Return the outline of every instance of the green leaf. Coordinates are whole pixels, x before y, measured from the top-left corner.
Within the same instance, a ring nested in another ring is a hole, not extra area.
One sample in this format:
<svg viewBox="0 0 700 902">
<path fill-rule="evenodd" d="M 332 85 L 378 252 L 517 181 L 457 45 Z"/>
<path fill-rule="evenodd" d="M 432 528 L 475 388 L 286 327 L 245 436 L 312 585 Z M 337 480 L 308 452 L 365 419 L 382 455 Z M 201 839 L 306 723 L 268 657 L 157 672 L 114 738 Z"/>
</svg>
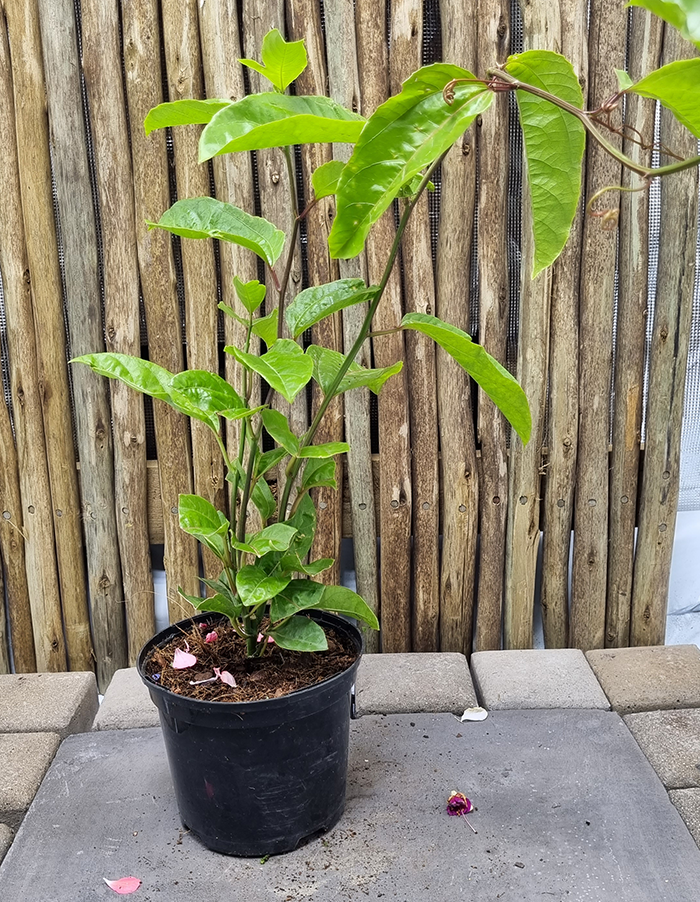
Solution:
<svg viewBox="0 0 700 902">
<path fill-rule="evenodd" d="M 325 634 L 318 624 L 304 616 L 297 615 L 292 617 L 276 629 L 270 631 L 269 635 L 273 637 L 278 646 L 287 650 L 312 652 L 327 650 L 328 646 Z"/>
<path fill-rule="evenodd" d="M 225 540 L 230 524 L 224 514 L 219 511 L 206 499 L 198 495 L 180 494 L 179 499 L 178 510 L 180 528 L 190 535 L 194 536 L 222 560 L 226 559 L 227 552 Z"/>
<path fill-rule="evenodd" d="M 284 523 L 277 523 L 269 526 L 248 539 L 248 542 L 253 549 L 255 554 L 259 557 L 271 551 L 287 551 L 297 532 L 295 528 Z"/>
<path fill-rule="evenodd" d="M 375 614 L 358 594 L 348 588 L 340 586 L 325 586 L 323 594 L 320 600 L 315 606 L 317 608 L 352 617 L 366 623 L 375 630 L 379 630 L 379 623 Z"/>
<path fill-rule="evenodd" d="M 187 398 L 190 403 L 200 410 L 214 417 L 216 423 L 215 415 L 234 410 L 246 411 L 246 407 L 242 399 L 231 385 L 217 374 L 202 370 L 186 370 L 174 376 L 171 384 L 174 391 Z"/>
<path fill-rule="evenodd" d="M 259 478 L 254 485 L 251 494 L 251 500 L 260 513 L 263 522 L 267 521 L 274 513 L 276 509 L 276 502 L 269 485 L 263 478 Z"/>
<path fill-rule="evenodd" d="M 307 555 L 312 545 L 316 529 L 316 523 L 317 519 L 315 505 L 307 493 L 299 504 L 295 513 L 285 521 L 289 525 L 294 526 L 298 531 L 290 547 L 290 552 L 298 555 L 301 560 Z"/>
<path fill-rule="evenodd" d="M 290 581 L 290 576 L 282 574 L 269 574 L 257 564 L 244 566 L 236 575 L 236 586 L 242 602 L 247 606 L 255 606 L 275 597 Z"/>
<path fill-rule="evenodd" d="M 313 173 L 311 178 L 314 195 L 317 200 L 335 194 L 340 177 L 345 165 L 341 160 L 332 160 L 318 167 Z"/>
<path fill-rule="evenodd" d="M 385 382 L 393 375 L 401 371 L 403 363 L 399 361 L 393 365 L 379 369 L 368 369 L 355 363 L 351 364 L 335 393 L 336 395 L 356 388 L 367 387 L 377 395 Z M 313 377 L 327 395 L 345 358 L 344 354 L 316 345 L 310 345 L 305 353 L 313 360 Z"/>
<path fill-rule="evenodd" d="M 415 196 L 417 193 L 423 176 L 420 172 L 406 183 L 400 187 L 397 197 L 402 198 L 406 197 L 410 198 Z M 429 192 L 435 192 L 435 186 L 432 181 L 428 181 L 426 188 Z"/>
<path fill-rule="evenodd" d="M 219 415 L 229 420 L 236 420 L 245 419 L 253 416 L 266 408 L 266 405 L 261 405 L 254 408 L 248 408 L 244 407 L 236 409 L 219 410 Z"/>
<path fill-rule="evenodd" d="M 493 96 L 483 85 L 465 84 L 457 85 L 453 102 L 449 105 L 444 101 L 443 90 L 454 78 L 475 78 L 468 70 L 442 63 L 437 63 L 418 70 L 403 84 L 401 93 L 381 105 L 370 118 L 358 139 L 355 149 L 340 178 L 337 190 L 337 213 L 329 238 L 331 258 L 350 258 L 360 253 L 371 226 L 389 206 L 402 186 L 444 152 L 492 102 Z"/>
<path fill-rule="evenodd" d="M 226 315 L 230 317 L 239 323 L 247 329 L 249 324 L 247 320 L 238 315 L 231 307 L 222 302 L 217 303 L 217 308 L 223 311 Z"/>
<path fill-rule="evenodd" d="M 630 0 L 627 6 L 637 6 L 645 8 L 672 25 L 679 30 L 682 36 L 693 43 L 696 47 L 700 48 L 700 7 L 697 0 Z"/>
<path fill-rule="evenodd" d="M 245 151 L 299 144 L 338 142 L 355 143 L 365 123 L 364 119 L 328 98 L 321 96 L 293 96 L 271 92 L 250 95 L 231 104 L 217 113 L 202 132 L 199 145 L 199 163 L 218 155 L 236 151 Z"/>
<path fill-rule="evenodd" d="M 479 345 L 472 342 L 469 334 L 428 314 L 412 313 L 404 316 L 401 326 L 405 329 L 413 329 L 429 336 L 459 363 L 479 385 L 507 418 L 524 443 L 529 440 L 531 429 L 531 419 L 529 407 L 525 394 L 513 376 Z"/>
<path fill-rule="evenodd" d="M 285 319 L 295 339 L 308 328 L 328 316 L 349 306 L 369 300 L 375 296 L 377 289 L 376 285 L 367 289 L 363 279 L 345 279 L 306 289 L 299 293 L 285 311 Z"/>
<path fill-rule="evenodd" d="M 350 446 L 344 442 L 332 442 L 306 446 L 301 448 L 298 454 L 299 458 L 313 458 L 322 459 L 331 458 L 336 455 L 349 452 Z"/>
<path fill-rule="evenodd" d="M 323 558 L 305 565 L 296 554 L 285 554 L 281 559 L 279 563 L 280 568 L 288 572 L 298 572 L 313 576 L 317 575 L 331 567 L 335 561 L 331 558 Z"/>
<path fill-rule="evenodd" d="M 336 462 L 332 459 L 309 459 L 305 467 L 300 488 L 305 491 L 313 488 L 325 486 L 337 489 L 337 483 L 335 478 L 336 466 Z"/>
<path fill-rule="evenodd" d="M 178 587 L 178 594 L 192 604 L 198 612 L 209 612 L 220 613 L 228 617 L 232 622 L 242 613 L 242 606 L 234 602 L 228 597 L 221 594 L 217 594 L 211 597 L 203 598 L 186 594 L 181 587 Z"/>
<path fill-rule="evenodd" d="M 288 454 L 287 449 L 282 447 L 270 450 L 260 455 L 256 463 L 255 472 L 256 477 L 260 477 L 283 459 Z"/>
<path fill-rule="evenodd" d="M 265 298 L 266 294 L 266 286 L 257 280 L 252 280 L 244 283 L 236 276 L 233 277 L 234 288 L 239 299 L 245 308 L 251 315 L 254 314 Z"/>
<path fill-rule="evenodd" d="M 291 431 L 287 417 L 280 412 L 268 407 L 262 414 L 263 425 L 270 436 L 286 451 L 291 455 L 296 455 L 299 450 L 299 442 L 296 436 Z"/>
<path fill-rule="evenodd" d="M 322 597 L 325 585 L 306 579 L 295 579 L 290 582 L 287 587 L 272 600 L 270 612 L 270 619 L 272 623 L 285 619 L 302 610 L 315 607 Z"/>
<path fill-rule="evenodd" d="M 673 62 L 649 74 L 638 82 L 630 89 L 641 96 L 657 100 L 673 114 L 696 138 L 700 138 L 700 58 Z M 697 12 L 699 33 L 700 31 L 700 7 Z"/>
<path fill-rule="evenodd" d="M 271 267 L 281 254 L 285 239 L 284 234 L 265 219 L 251 215 L 228 203 L 209 197 L 200 197 L 178 201 L 164 213 L 158 223 L 148 223 L 150 228 L 158 227 L 182 237 L 195 239 L 212 238 L 240 245 L 252 251 Z"/>
<path fill-rule="evenodd" d="M 184 99 L 160 104 L 150 110 L 144 121 L 145 133 L 149 134 L 154 130 L 169 127 L 192 124 L 207 124 L 220 109 L 230 105 L 231 101 L 211 99 L 201 100 Z"/>
<path fill-rule="evenodd" d="M 254 320 L 252 327 L 252 332 L 263 340 L 269 349 L 277 341 L 278 335 L 278 317 L 279 311 L 276 307 L 272 312 L 264 317 Z"/>
<path fill-rule="evenodd" d="M 239 62 L 258 72 L 270 81 L 278 90 L 283 91 L 307 66 L 307 56 L 303 40 L 292 42 L 286 42 L 276 27 L 267 32 L 263 40 L 261 51 L 262 65 L 256 61 L 248 59 L 240 59 Z"/>
<path fill-rule="evenodd" d="M 527 180 L 530 188 L 535 246 L 532 277 L 534 278 L 558 257 L 567 241 L 580 197 L 582 163 L 585 146 L 585 128 L 575 116 L 541 98 L 519 89 L 516 93 L 524 139 Z M 521 81 L 554 94 L 577 108 L 583 105 L 581 88 L 571 63 L 559 54 L 549 51 L 529 51 L 508 58 L 506 72 Z"/>
<path fill-rule="evenodd" d="M 620 92 L 624 92 L 634 84 L 628 73 L 624 70 L 618 69 L 616 67 L 615 72 L 617 77 L 618 83 L 618 87 Z"/>
<path fill-rule="evenodd" d="M 245 368 L 262 376 L 271 387 L 291 403 L 302 388 L 307 384 L 313 373 L 313 363 L 292 339 L 282 339 L 275 342 L 272 348 L 260 357 L 243 352 L 232 346 L 226 346 L 225 351 L 233 355 Z"/>
</svg>

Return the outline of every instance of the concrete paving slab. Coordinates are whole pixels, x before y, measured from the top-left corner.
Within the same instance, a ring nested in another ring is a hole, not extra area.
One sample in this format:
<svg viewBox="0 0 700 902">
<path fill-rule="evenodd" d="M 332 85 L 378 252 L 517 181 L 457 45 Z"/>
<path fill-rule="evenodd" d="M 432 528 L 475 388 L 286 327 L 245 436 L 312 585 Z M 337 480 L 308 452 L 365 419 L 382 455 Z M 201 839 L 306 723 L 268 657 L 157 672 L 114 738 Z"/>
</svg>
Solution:
<svg viewBox="0 0 700 902">
<path fill-rule="evenodd" d="M 476 652 L 471 656 L 471 670 L 476 689 L 483 706 L 490 710 L 548 708 L 589 708 L 609 710 L 610 705 L 582 652 L 577 649 L 549 649 L 545 650 L 512 650 Z"/>
<path fill-rule="evenodd" d="M 700 649 L 694 645 L 678 645 L 594 650 L 587 652 L 586 656 L 613 708 L 622 715 L 644 711 L 700 707 Z"/>
<path fill-rule="evenodd" d="M 73 672 L 67 673 L 0 674 L 0 733 L 55 732 L 63 739 L 70 734 L 89 731 L 98 708 L 98 697 L 95 676 L 93 672 Z"/>
<path fill-rule="evenodd" d="M 106 691 L 93 725 L 94 730 L 128 729 L 159 726 L 158 712 L 150 697 L 148 690 L 139 677 L 136 668 L 124 668 L 116 671 Z"/>
<path fill-rule="evenodd" d="M 624 718 L 625 722 L 665 786 L 670 789 L 700 787 L 700 708 L 679 710 L 655 711 L 628 715 Z"/>
<path fill-rule="evenodd" d="M 11 844 L 13 836 L 13 831 L 5 824 L 0 824 L 0 862 L 1 864 Z"/>
<path fill-rule="evenodd" d="M 700 847 L 700 789 L 694 788 L 690 789 L 670 790 L 669 797 L 679 812 L 683 820 L 698 846 Z"/>
<path fill-rule="evenodd" d="M 26 813 L 55 754 L 60 742 L 59 736 L 54 733 L 22 733 L 18 734 L 0 734 L 0 821 L 12 829 L 16 829 Z"/>
<path fill-rule="evenodd" d="M 616 713 L 592 710 L 495 711 L 485 722 L 462 724 L 452 715 L 365 716 L 352 724 L 350 773 L 346 811 L 336 829 L 292 853 L 267 860 L 230 858 L 206 851 L 193 836 L 181 831 L 158 729 L 95 732 L 67 739 L 63 744 L 0 870 L 0 899 L 16 902 L 89 902 L 114 898 L 101 879 L 136 875 L 144 882 L 135 897 L 141 902 L 309 902 L 358 902 L 366 898 L 397 902 L 445 902 L 456 898 L 485 902 L 697 902 L 700 879 L 700 852 L 640 749 Z M 447 817 L 444 806 L 452 789 L 465 792 L 478 808 L 469 818 L 478 832 L 475 836 L 462 819 Z"/>
<path fill-rule="evenodd" d="M 477 705 L 476 695 L 465 656 L 460 653 L 405 653 L 364 655 L 360 663 L 356 679 L 355 698 L 357 716 L 373 714 L 433 713 L 445 713 L 462 714 L 466 708 Z"/>
</svg>

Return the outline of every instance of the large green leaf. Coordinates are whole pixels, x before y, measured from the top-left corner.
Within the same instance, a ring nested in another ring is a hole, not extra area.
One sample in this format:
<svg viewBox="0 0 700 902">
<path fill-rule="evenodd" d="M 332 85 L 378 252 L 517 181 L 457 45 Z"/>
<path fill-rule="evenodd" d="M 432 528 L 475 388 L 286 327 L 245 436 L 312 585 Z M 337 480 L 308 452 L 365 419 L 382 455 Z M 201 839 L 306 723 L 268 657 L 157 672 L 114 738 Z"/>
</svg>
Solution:
<svg viewBox="0 0 700 902">
<path fill-rule="evenodd" d="M 277 523 L 265 528 L 255 535 L 249 538 L 248 542 L 256 555 L 261 556 L 271 551 L 286 551 L 289 547 L 296 533 L 296 529 L 288 524 L 284 523 Z"/>
<path fill-rule="evenodd" d="M 336 193 L 339 180 L 345 165 L 341 160 L 332 160 L 318 167 L 312 174 L 311 180 L 315 198 L 318 200 Z"/>
<path fill-rule="evenodd" d="M 290 582 L 291 576 L 283 574 L 269 574 L 257 564 L 244 566 L 236 575 L 236 587 L 242 602 L 247 606 L 254 606 L 262 603 L 274 597 Z"/>
<path fill-rule="evenodd" d="M 144 127 L 147 135 L 154 130 L 169 127 L 192 124 L 207 124 L 220 109 L 230 105 L 231 101 L 211 99 L 201 100 L 185 99 L 158 105 L 150 110 L 144 121 Z"/>
<path fill-rule="evenodd" d="M 308 579 L 295 579 L 290 582 L 285 589 L 271 601 L 270 620 L 274 623 L 291 616 L 299 611 L 313 607 L 320 601 L 324 591 L 324 585 Z"/>
<path fill-rule="evenodd" d="M 379 629 L 379 623 L 375 614 L 358 594 L 348 588 L 341 586 L 325 586 L 323 594 L 320 600 L 315 606 L 316 608 L 350 616 L 356 619 L 364 621 L 373 629 Z"/>
<path fill-rule="evenodd" d="M 247 369 L 257 373 L 264 378 L 271 387 L 291 403 L 299 392 L 309 381 L 313 373 L 313 362 L 292 339 L 282 339 L 275 342 L 271 349 L 259 357 L 243 352 L 229 345 L 224 349 L 232 355 Z"/>
<path fill-rule="evenodd" d="M 246 411 L 246 407 L 242 399 L 231 385 L 217 374 L 202 370 L 186 370 L 174 376 L 171 385 L 173 390 L 185 397 L 197 408 L 215 418 L 217 414 L 229 413 L 234 410 Z"/>
<path fill-rule="evenodd" d="M 632 86 L 630 90 L 641 96 L 657 100 L 673 114 L 695 137 L 700 138 L 700 58 L 695 58 L 673 62 L 651 73 Z M 700 29 L 700 2 L 697 14 Z"/>
<path fill-rule="evenodd" d="M 268 221 L 260 217 L 253 216 L 234 206 L 211 197 L 200 197 L 178 201 L 164 213 L 158 223 L 149 223 L 149 228 L 158 227 L 182 237 L 195 239 L 212 238 L 240 245 L 252 251 L 272 267 L 282 252 L 285 239 L 284 234 Z"/>
<path fill-rule="evenodd" d="M 645 8 L 672 25 L 679 30 L 682 36 L 700 48 L 700 5 L 697 0 L 630 0 L 627 6 L 637 6 Z"/>
<path fill-rule="evenodd" d="M 384 383 L 393 375 L 401 371 L 403 364 L 399 361 L 391 366 L 378 369 L 368 369 L 353 362 L 344 376 L 335 394 L 339 394 L 360 387 L 368 387 L 373 393 L 378 394 Z M 305 353 L 313 360 L 313 377 L 327 395 L 345 358 L 343 354 L 317 345 L 310 345 Z"/>
<path fill-rule="evenodd" d="M 530 189 L 535 247 L 532 278 L 557 259 L 567 241 L 580 197 L 582 163 L 585 146 L 585 130 L 581 122 L 572 114 L 539 97 L 519 89 L 516 93 L 524 139 L 527 181 Z M 579 109 L 584 104 L 581 88 L 571 63 L 559 54 L 549 51 L 530 51 L 509 57 L 505 71 L 519 80 L 553 94 Z"/>
<path fill-rule="evenodd" d="M 473 342 L 468 334 L 455 327 L 427 314 L 411 313 L 404 316 L 401 326 L 405 329 L 412 329 L 428 335 L 459 363 L 489 396 L 509 421 L 525 444 L 529 440 L 531 429 L 531 417 L 527 399 L 522 389 L 513 376 L 479 345 Z"/>
<path fill-rule="evenodd" d="M 377 286 L 366 288 L 364 280 L 351 278 L 336 281 L 319 286 L 305 289 L 299 293 L 285 311 L 285 319 L 295 339 L 308 328 L 328 316 L 349 306 L 369 300 L 376 294 Z"/>
<path fill-rule="evenodd" d="M 330 255 L 335 258 L 350 258 L 360 253 L 371 226 L 389 206 L 402 186 L 444 152 L 492 102 L 493 96 L 483 85 L 463 84 L 456 86 L 453 103 L 447 105 L 442 90 L 455 78 L 475 78 L 470 72 L 459 67 L 442 63 L 437 63 L 418 70 L 403 84 L 401 93 L 381 105 L 371 116 L 357 141 L 355 149 L 340 178 L 337 190 L 337 213 L 329 238 Z"/>
<path fill-rule="evenodd" d="M 270 313 L 263 317 L 254 320 L 252 327 L 252 332 L 263 340 L 269 349 L 277 340 L 278 334 L 278 320 L 279 312 L 278 308 L 274 308 Z"/>
<path fill-rule="evenodd" d="M 217 594 L 211 597 L 203 598 L 186 594 L 179 586 L 178 589 L 178 594 L 184 598 L 194 606 L 197 611 L 202 612 L 209 612 L 220 613 L 226 616 L 232 621 L 242 613 L 242 605 L 235 603 L 228 597 L 221 594 Z"/>
<path fill-rule="evenodd" d="M 296 455 L 299 450 L 299 440 L 291 431 L 287 417 L 280 412 L 268 407 L 261 415 L 264 427 L 273 440 L 291 455 Z"/>
<path fill-rule="evenodd" d="M 234 288 L 239 299 L 248 312 L 252 315 L 258 308 L 266 297 L 266 286 L 257 280 L 252 280 L 244 283 L 236 276 L 233 277 Z"/>
<path fill-rule="evenodd" d="M 305 68 L 307 64 L 307 56 L 303 40 L 292 42 L 285 41 L 278 29 L 274 28 L 267 32 L 262 43 L 261 54 L 262 64 L 252 59 L 242 59 L 238 61 L 260 73 L 272 83 L 278 90 L 283 91 Z"/>
<path fill-rule="evenodd" d="M 296 553 L 287 553 L 280 559 L 279 566 L 284 570 L 294 572 L 303 573 L 311 576 L 315 576 L 328 569 L 334 564 L 335 560 L 331 558 L 327 558 L 319 559 L 308 564 L 304 564 Z"/>
<path fill-rule="evenodd" d="M 304 470 L 301 485 L 302 490 L 307 490 L 321 486 L 330 487 L 336 489 L 337 483 L 335 478 L 336 466 L 336 461 L 332 459 L 316 459 L 310 458 L 307 463 Z"/>
<path fill-rule="evenodd" d="M 225 153 L 310 143 L 345 142 L 354 143 L 358 138 L 365 123 L 364 119 L 328 98 L 321 96 L 295 96 L 273 93 L 261 93 L 248 96 L 225 107 L 216 114 L 202 132 L 199 145 L 199 163 Z"/>
<path fill-rule="evenodd" d="M 194 536 L 205 545 L 223 561 L 226 557 L 226 545 L 225 538 L 230 525 L 224 514 L 219 511 L 206 499 L 200 496 L 191 494 L 180 494 L 179 499 L 178 510 L 180 528 L 190 535 Z"/>
<path fill-rule="evenodd" d="M 269 633 L 275 640 L 278 646 L 287 650 L 312 652 L 327 650 L 328 646 L 325 634 L 318 624 L 306 617 L 300 615 L 296 615 L 287 620 L 279 627 Z"/>
</svg>

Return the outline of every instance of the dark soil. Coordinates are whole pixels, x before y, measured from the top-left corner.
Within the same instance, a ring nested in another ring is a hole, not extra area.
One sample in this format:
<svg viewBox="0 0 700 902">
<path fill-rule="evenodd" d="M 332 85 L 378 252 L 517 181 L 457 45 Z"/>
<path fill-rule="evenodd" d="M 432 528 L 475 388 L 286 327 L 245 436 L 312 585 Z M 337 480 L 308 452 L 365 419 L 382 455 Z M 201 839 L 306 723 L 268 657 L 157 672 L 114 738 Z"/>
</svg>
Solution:
<svg viewBox="0 0 700 902">
<path fill-rule="evenodd" d="M 205 624 L 195 623 L 163 645 L 152 650 L 145 663 L 145 672 L 156 684 L 177 694 L 204 701 L 231 702 L 252 701 L 279 697 L 324 681 L 347 669 L 359 657 L 351 639 L 331 629 L 326 629 L 329 650 L 322 652 L 296 652 L 280 649 L 276 644 L 269 644 L 261 657 L 251 659 L 246 657 L 245 643 L 226 620 L 221 620 L 215 616 L 208 617 Z M 176 649 L 185 650 L 197 657 L 197 663 L 191 668 L 180 670 L 172 667 Z M 214 678 L 214 668 L 231 673 L 237 686 L 233 688 L 217 679 L 197 685 L 191 683 Z M 206 643 L 205 636 L 212 631 L 216 631 L 217 640 Z"/>
</svg>

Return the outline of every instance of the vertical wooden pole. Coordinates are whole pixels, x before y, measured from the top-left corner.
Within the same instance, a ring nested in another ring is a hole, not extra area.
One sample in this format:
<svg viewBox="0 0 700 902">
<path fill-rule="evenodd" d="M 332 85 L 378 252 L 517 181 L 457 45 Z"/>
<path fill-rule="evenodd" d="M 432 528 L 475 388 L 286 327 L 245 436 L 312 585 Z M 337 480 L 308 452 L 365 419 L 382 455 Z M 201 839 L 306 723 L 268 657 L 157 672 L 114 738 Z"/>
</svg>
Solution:
<svg viewBox="0 0 700 902">
<path fill-rule="evenodd" d="M 412 580 L 413 584 L 412 649 L 416 651 L 432 651 L 438 648 L 439 622 L 439 484 L 435 346 L 431 339 L 416 332 L 409 332 L 406 341 L 412 457 L 413 509 L 412 525 L 413 541 Z M 424 194 L 416 205 L 402 240 L 403 281 L 406 312 L 434 313 L 435 308 L 435 286 L 431 250 L 427 194 Z M 421 65 L 423 0 L 391 0 L 390 86 L 392 94 L 398 93 L 404 80 Z"/>
<path fill-rule="evenodd" d="M 575 511 L 570 632 L 570 646 L 583 649 L 603 647 L 605 635 L 605 603 L 607 586 L 608 528 L 609 411 L 611 376 L 613 310 L 617 239 L 615 220 L 612 228 L 607 228 L 601 220 L 588 214 L 584 221 L 580 292 L 580 362 L 579 385 L 580 412 Z M 626 22 L 619 9 L 599 0 L 592 0 L 590 11 L 589 49 L 589 106 L 601 103 L 618 88 L 613 68 L 624 68 Z M 586 202 L 603 187 L 620 185 L 621 166 L 593 141 L 587 147 Z M 619 208 L 619 193 L 613 190 L 598 201 L 596 207 Z M 611 133 L 607 138 L 620 149 L 622 141 Z"/>
<path fill-rule="evenodd" d="M 508 288 L 506 242 L 508 163 L 508 103 L 506 95 L 496 95 L 487 115 L 477 118 L 477 136 L 479 152 L 478 241 L 480 291 L 480 316 L 479 339 L 490 354 L 505 364 L 508 320 Z M 478 437 L 481 447 L 480 538 L 479 581 L 477 599 L 476 650 L 499 649 L 501 641 L 502 602 L 504 587 L 505 532 L 508 501 L 508 475 L 505 420 L 494 404 L 479 391 Z M 506 0 L 479 0 L 477 8 L 478 43 L 477 48 L 478 72 L 484 72 L 496 63 L 506 61 L 510 45 L 510 6 Z"/>
<path fill-rule="evenodd" d="M 112 77 L 122 66 L 118 0 L 84 0 L 81 7 L 83 64 L 94 153 L 96 183 L 99 197 L 102 242 L 105 331 L 107 350 L 140 357 L 139 285 L 138 262 L 135 235 L 134 194 L 125 100 L 122 79 Z M 155 630 L 155 619 L 147 521 L 146 466 L 146 432 L 142 396 L 116 380 L 110 380 L 112 426 L 114 438 L 114 497 L 127 621 L 128 661 L 132 667 L 141 648 Z"/>
<path fill-rule="evenodd" d="M 644 462 L 639 510 L 639 523 L 634 572 L 630 645 L 664 644 L 669 578 L 679 490 L 680 442 L 697 247 L 698 195 L 698 167 L 662 179 L 661 224 L 654 324 L 651 344 Z M 665 108 L 661 113 L 661 143 L 683 157 L 693 156 L 697 151 L 696 139 Z M 663 65 L 689 56 L 689 47 L 676 30 L 667 26 L 664 30 Z M 671 160 L 662 155 L 662 165 Z"/>
<path fill-rule="evenodd" d="M 442 492 L 441 525 L 443 535 L 440 575 L 440 650 L 470 654 L 472 647 L 478 517 L 479 485 L 477 475 L 476 443 L 469 378 L 446 352 L 438 348 L 436 357 Z M 470 273 L 476 179 L 475 127 L 457 140 L 441 166 L 441 201 L 436 264 L 436 309 L 440 318 L 464 330 L 469 331 Z M 444 60 L 475 69 L 476 37 L 473 23 L 477 5 L 473 1 L 465 8 L 444 0 L 440 6 Z"/>
<path fill-rule="evenodd" d="M 406 373 L 405 369 L 383 386 L 378 402 L 379 432 L 381 567 L 380 600 L 382 615 L 382 650 L 386 652 L 410 651 L 411 645 L 411 533 L 412 511 L 411 461 Z M 372 0 L 356 0 L 357 43 L 361 90 L 365 115 L 370 115 L 388 96 L 389 90 L 385 11 L 384 5 Z M 376 284 L 380 279 L 395 233 L 393 212 L 390 208 L 374 226 L 366 244 L 369 282 Z M 400 273 L 395 265 L 372 327 L 378 331 L 395 328 L 402 318 Z M 401 332 L 373 339 L 375 364 L 383 367 L 405 358 L 403 336 Z"/>
<path fill-rule="evenodd" d="M 72 434 L 61 285 L 52 196 L 49 139 L 37 0 L 4 0 L 11 50 L 20 181 L 28 261 L 31 280 L 46 451 L 50 480 L 65 636 L 64 644 L 59 611 L 52 609 L 48 624 L 34 623 L 38 667 L 43 670 L 64 670 L 68 664 L 73 670 L 91 670 L 93 666 L 80 518 L 81 514 Z M 28 529 L 37 508 L 30 503 L 26 508 Z"/>
<path fill-rule="evenodd" d="M 77 26 L 73 0 L 39 0 L 40 21 L 48 106 L 52 158 L 63 252 L 67 320 L 72 354 L 76 356 L 102 350 L 104 346 L 100 305 L 96 227 L 88 163 L 87 144 L 81 92 Z M 74 366 L 72 376 L 76 435 L 80 464 L 80 489 L 98 685 L 104 692 L 116 670 L 125 666 L 127 661 L 123 595 L 114 503 L 114 470 L 107 381 L 84 366 Z"/>
<path fill-rule="evenodd" d="M 160 130 L 145 136 L 143 121 L 149 110 L 162 101 L 160 38 L 157 0 L 122 0 L 122 15 L 127 96 L 129 114 L 134 182 L 136 239 L 148 334 L 150 359 L 174 373 L 182 371 L 183 363 L 180 312 L 176 290 L 170 235 L 159 229 L 147 230 L 146 219 L 157 220 L 170 204 L 165 134 Z M 187 419 L 164 404 L 154 403 L 154 414 L 165 531 L 165 563 L 168 585 L 168 600 L 171 619 L 179 619 L 188 612 L 176 593 L 180 585 L 188 594 L 198 594 L 198 558 L 195 540 L 179 529 L 178 494 L 192 492 L 190 436 Z"/>
<path fill-rule="evenodd" d="M 369 389 L 348 392 L 344 397 L 346 439 L 351 446 L 347 458 L 347 469 L 352 518 L 352 532 L 357 590 L 374 612 L 379 614 L 377 559 L 377 530 L 371 460 Z M 345 0 L 325 0 L 326 45 L 330 96 L 348 108 L 362 113 L 362 106 L 357 53 L 354 10 Z M 343 311 L 344 350 L 349 351 L 357 336 L 367 308 L 366 304 L 353 306 Z M 359 258 L 338 261 L 341 278 L 366 278 L 366 259 L 364 253 Z M 379 649 L 379 635 L 375 630 L 364 629 L 365 651 L 376 653 Z M 333 153 L 336 159 L 347 161 L 352 149 L 350 145 L 334 145 Z M 356 361 L 362 365 L 371 367 L 371 350 L 368 339 Z"/>
</svg>

